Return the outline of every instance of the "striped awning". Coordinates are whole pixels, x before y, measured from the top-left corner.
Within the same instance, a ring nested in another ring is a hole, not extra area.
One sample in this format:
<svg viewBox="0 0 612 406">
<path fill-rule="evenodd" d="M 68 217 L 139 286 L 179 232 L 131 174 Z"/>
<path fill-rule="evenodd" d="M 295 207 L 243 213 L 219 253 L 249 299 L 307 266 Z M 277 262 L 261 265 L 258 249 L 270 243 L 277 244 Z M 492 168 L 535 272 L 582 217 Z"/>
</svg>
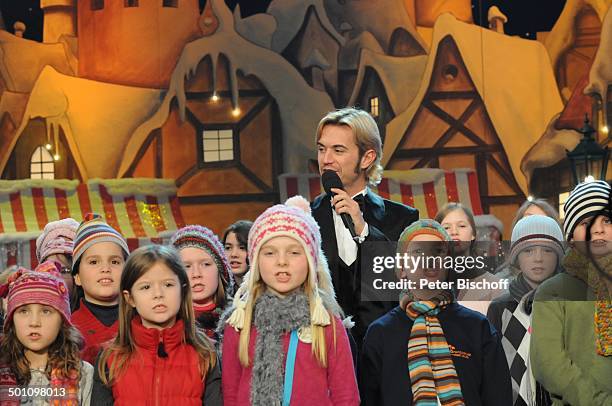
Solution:
<svg viewBox="0 0 612 406">
<path fill-rule="evenodd" d="M 77 181 L 58 180 L 36 180 L 0 181 L 0 239 L 5 240 L 31 238 L 37 236 L 48 222 L 69 217 L 80 221 L 86 213 L 93 212 L 101 214 L 109 224 L 127 238 L 157 237 L 167 231 L 172 231 L 185 225 L 183 220 L 173 181 L 153 179 L 125 179 L 95 180 L 80 185 Z"/>
<path fill-rule="evenodd" d="M 473 169 L 457 169 L 450 171 L 439 169 L 417 169 L 402 171 L 385 171 L 383 179 L 376 188 L 370 188 L 384 198 L 403 203 L 418 209 L 422 218 L 433 218 L 441 207 L 450 202 L 459 202 L 472 209 L 475 215 L 483 214 L 480 198 L 477 175 Z M 322 192 L 319 174 L 284 174 L 279 177 L 280 196 L 281 201 L 298 194 L 303 196 L 310 201 Z"/>
</svg>

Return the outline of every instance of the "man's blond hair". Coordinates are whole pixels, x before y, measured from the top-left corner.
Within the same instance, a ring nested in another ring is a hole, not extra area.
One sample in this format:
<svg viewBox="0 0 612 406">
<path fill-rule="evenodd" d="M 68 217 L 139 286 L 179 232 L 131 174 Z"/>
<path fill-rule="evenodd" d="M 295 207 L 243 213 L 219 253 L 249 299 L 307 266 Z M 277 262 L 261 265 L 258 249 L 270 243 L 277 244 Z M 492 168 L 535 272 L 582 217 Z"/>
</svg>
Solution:
<svg viewBox="0 0 612 406">
<path fill-rule="evenodd" d="M 382 142 L 377 124 L 368 112 L 352 107 L 348 107 L 327 113 L 319 122 L 316 134 L 316 143 L 320 139 L 323 128 L 327 125 L 331 125 L 348 126 L 352 131 L 355 137 L 355 141 L 359 150 L 359 161 L 367 150 L 374 150 L 376 154 L 376 158 L 369 167 L 365 169 L 366 180 L 370 185 L 375 186 L 379 184 L 382 178 L 383 169 L 381 165 L 382 153 Z"/>
</svg>

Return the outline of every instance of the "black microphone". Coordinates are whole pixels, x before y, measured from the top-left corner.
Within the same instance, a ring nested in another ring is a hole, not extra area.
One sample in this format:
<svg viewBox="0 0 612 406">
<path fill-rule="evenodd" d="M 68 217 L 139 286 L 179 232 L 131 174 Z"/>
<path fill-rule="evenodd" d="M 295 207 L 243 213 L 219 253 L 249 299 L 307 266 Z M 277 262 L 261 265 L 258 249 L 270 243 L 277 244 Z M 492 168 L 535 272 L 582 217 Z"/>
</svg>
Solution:
<svg viewBox="0 0 612 406">
<path fill-rule="evenodd" d="M 323 187 L 326 193 L 332 197 L 337 195 L 330 190 L 333 188 L 335 188 L 344 190 L 343 184 L 340 178 L 336 172 L 329 170 L 323 172 L 321 178 Z M 340 216 L 345 226 L 349 231 L 353 239 L 358 237 L 356 233 L 355 228 L 353 221 L 351 217 L 348 213 L 341 213 Z"/>
</svg>

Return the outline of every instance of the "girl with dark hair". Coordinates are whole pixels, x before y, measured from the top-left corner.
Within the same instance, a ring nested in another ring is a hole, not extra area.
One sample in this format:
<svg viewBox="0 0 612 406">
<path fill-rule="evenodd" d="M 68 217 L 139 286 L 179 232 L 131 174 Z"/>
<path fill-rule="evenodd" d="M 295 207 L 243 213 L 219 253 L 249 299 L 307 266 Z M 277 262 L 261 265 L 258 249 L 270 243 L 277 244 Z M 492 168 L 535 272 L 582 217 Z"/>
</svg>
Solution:
<svg viewBox="0 0 612 406">
<path fill-rule="evenodd" d="M 97 360 L 94 377 L 93 394 L 97 405 L 118 404 L 161 404 L 192 405 L 221 405 L 219 365 L 212 342 L 196 327 L 189 281 L 183 265 L 175 250 L 169 247 L 152 245 L 135 250 L 127 261 L 121 279 L 120 289 L 122 293 L 119 303 L 119 327 L 117 336 L 110 346 L 104 349 Z"/>
<path fill-rule="evenodd" d="M 243 220 L 239 220 L 228 227 L 224 233 L 222 240 L 232 273 L 237 286 L 241 285 L 244 275 L 249 269 L 249 265 L 247 251 L 248 235 L 253 223 L 251 221 Z"/>
</svg>

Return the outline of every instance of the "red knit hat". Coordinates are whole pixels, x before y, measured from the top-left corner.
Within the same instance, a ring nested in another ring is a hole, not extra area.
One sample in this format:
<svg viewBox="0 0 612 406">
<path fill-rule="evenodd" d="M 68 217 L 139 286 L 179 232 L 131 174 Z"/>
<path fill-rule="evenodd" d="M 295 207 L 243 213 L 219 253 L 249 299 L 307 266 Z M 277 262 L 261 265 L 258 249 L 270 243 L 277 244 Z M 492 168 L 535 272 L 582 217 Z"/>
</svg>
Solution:
<svg viewBox="0 0 612 406">
<path fill-rule="evenodd" d="M 70 317 L 71 316 L 68 291 L 64 281 L 60 274 L 61 268 L 61 264 L 55 261 L 47 261 L 42 263 L 33 271 L 21 268 L 9 277 L 7 284 L 0 289 L 4 297 L 8 292 L 7 300 L 8 304 L 6 317 L 4 323 L 5 331 L 11 323 L 15 310 L 21 306 L 28 304 L 39 304 L 51 306 L 59 312 L 63 317 L 65 322 L 71 325 Z"/>
</svg>

